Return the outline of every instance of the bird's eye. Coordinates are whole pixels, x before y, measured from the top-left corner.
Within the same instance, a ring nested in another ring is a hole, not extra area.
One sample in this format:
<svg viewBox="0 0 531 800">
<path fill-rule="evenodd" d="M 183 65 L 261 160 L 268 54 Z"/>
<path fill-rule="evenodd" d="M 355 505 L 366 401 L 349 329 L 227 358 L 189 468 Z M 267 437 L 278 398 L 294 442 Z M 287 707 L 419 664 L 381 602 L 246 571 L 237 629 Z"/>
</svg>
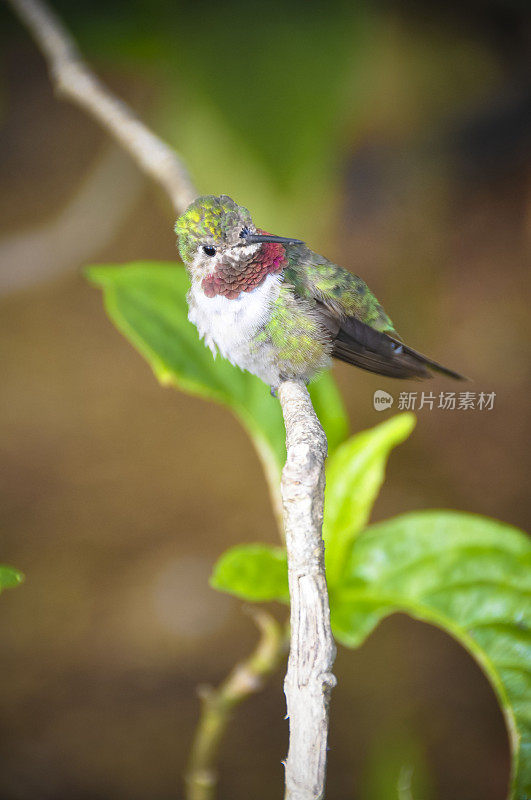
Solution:
<svg viewBox="0 0 531 800">
<path fill-rule="evenodd" d="M 204 246 L 203 249 L 206 255 L 210 256 L 214 256 L 216 253 L 216 248 L 211 246 Z"/>
<path fill-rule="evenodd" d="M 250 232 L 248 227 L 246 226 L 245 226 L 240 233 L 240 238 L 246 238 L 249 234 Z"/>
</svg>

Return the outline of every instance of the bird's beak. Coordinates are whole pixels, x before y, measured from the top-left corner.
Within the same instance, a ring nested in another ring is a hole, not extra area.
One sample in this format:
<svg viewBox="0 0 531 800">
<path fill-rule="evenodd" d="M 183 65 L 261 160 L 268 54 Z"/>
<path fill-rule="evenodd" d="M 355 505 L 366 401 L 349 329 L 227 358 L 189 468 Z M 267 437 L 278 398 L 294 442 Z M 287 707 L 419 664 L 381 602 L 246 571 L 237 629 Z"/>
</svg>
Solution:
<svg viewBox="0 0 531 800">
<path fill-rule="evenodd" d="M 290 238 L 286 238 L 274 235 L 266 234 L 249 234 L 243 238 L 243 244 L 247 245 L 248 244 L 262 243 L 266 242 L 277 243 L 285 245 L 294 244 L 304 244 L 302 240 Z"/>
</svg>

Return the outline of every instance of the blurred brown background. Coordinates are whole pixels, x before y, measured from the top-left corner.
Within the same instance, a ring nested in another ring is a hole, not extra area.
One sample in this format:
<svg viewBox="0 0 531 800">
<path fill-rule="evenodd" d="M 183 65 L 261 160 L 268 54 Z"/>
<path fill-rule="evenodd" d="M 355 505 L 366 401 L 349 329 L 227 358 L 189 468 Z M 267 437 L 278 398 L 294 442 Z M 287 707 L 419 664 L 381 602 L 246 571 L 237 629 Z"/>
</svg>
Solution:
<svg viewBox="0 0 531 800">
<path fill-rule="evenodd" d="M 0 598 L 0 800 L 148 800 L 182 797 L 182 775 L 198 709 L 196 684 L 218 681 L 254 644 L 255 632 L 238 603 L 208 588 L 210 566 L 226 547 L 244 541 L 276 541 L 275 525 L 259 463 L 243 430 L 226 410 L 158 386 L 145 363 L 106 320 L 100 297 L 79 272 L 86 263 L 177 258 L 169 208 L 165 199 L 80 111 L 55 99 L 41 58 L 23 29 L 1 8 L 2 80 L 0 87 L 0 262 L 2 517 L 1 560 L 25 571 L 26 584 Z M 527 272 L 531 253 L 531 141 L 530 20 L 524 2 L 369 4 L 355 9 L 340 3 L 317 9 L 310 4 L 184 4 L 133 2 L 58 4 L 99 74 L 187 157 L 203 192 L 227 192 L 250 208 L 261 226 L 304 239 L 368 280 L 407 342 L 474 379 L 473 391 L 496 391 L 494 411 L 421 411 L 412 439 L 393 454 L 374 520 L 417 508 L 448 507 L 478 512 L 525 527 L 529 517 L 528 474 L 529 401 Z M 402 799 L 422 800 L 502 800 L 510 767 L 506 734 L 493 692 L 473 661 L 442 632 L 399 616 L 385 621 L 359 652 L 340 650 L 335 670 L 340 682 L 333 699 L 328 799 Z M 239 710 L 224 745 L 219 798 L 281 797 L 287 735 L 281 671 L 265 691 Z M 416 389 L 338 365 L 334 370 L 356 431 L 381 420 L 371 406 L 374 389 Z M 438 378 L 429 389 L 454 389 Z"/>
</svg>

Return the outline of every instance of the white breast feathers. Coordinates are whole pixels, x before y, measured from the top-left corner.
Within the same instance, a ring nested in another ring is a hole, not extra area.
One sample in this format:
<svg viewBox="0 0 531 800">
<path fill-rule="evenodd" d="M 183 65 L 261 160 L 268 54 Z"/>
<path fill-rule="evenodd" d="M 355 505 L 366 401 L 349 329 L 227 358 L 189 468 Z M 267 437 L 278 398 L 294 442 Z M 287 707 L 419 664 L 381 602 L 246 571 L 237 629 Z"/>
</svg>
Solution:
<svg viewBox="0 0 531 800">
<path fill-rule="evenodd" d="M 188 294 L 189 310 L 188 318 L 197 327 L 199 334 L 215 355 L 218 349 L 220 354 L 235 364 L 242 366 L 242 351 L 247 352 L 247 347 L 254 335 L 269 319 L 271 304 L 278 296 L 282 281 L 281 275 L 269 274 L 262 283 L 250 292 L 243 292 L 235 299 L 228 299 L 220 294 L 210 298 L 205 295 L 199 282 L 193 284 Z"/>
</svg>

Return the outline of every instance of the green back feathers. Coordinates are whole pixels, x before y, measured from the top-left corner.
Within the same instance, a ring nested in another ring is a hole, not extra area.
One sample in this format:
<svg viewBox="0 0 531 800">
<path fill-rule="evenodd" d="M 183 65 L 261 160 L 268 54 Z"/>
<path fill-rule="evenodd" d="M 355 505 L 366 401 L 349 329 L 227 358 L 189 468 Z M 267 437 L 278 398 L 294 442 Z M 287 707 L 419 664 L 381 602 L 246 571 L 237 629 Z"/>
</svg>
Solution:
<svg viewBox="0 0 531 800">
<path fill-rule="evenodd" d="M 396 335 L 391 321 L 374 295 L 369 289 L 362 279 L 305 247 L 298 249 L 299 253 L 294 252 L 286 272 L 286 280 L 294 286 L 296 293 L 305 298 L 315 298 L 321 301 L 338 316 L 353 316 L 376 330 Z"/>
</svg>

